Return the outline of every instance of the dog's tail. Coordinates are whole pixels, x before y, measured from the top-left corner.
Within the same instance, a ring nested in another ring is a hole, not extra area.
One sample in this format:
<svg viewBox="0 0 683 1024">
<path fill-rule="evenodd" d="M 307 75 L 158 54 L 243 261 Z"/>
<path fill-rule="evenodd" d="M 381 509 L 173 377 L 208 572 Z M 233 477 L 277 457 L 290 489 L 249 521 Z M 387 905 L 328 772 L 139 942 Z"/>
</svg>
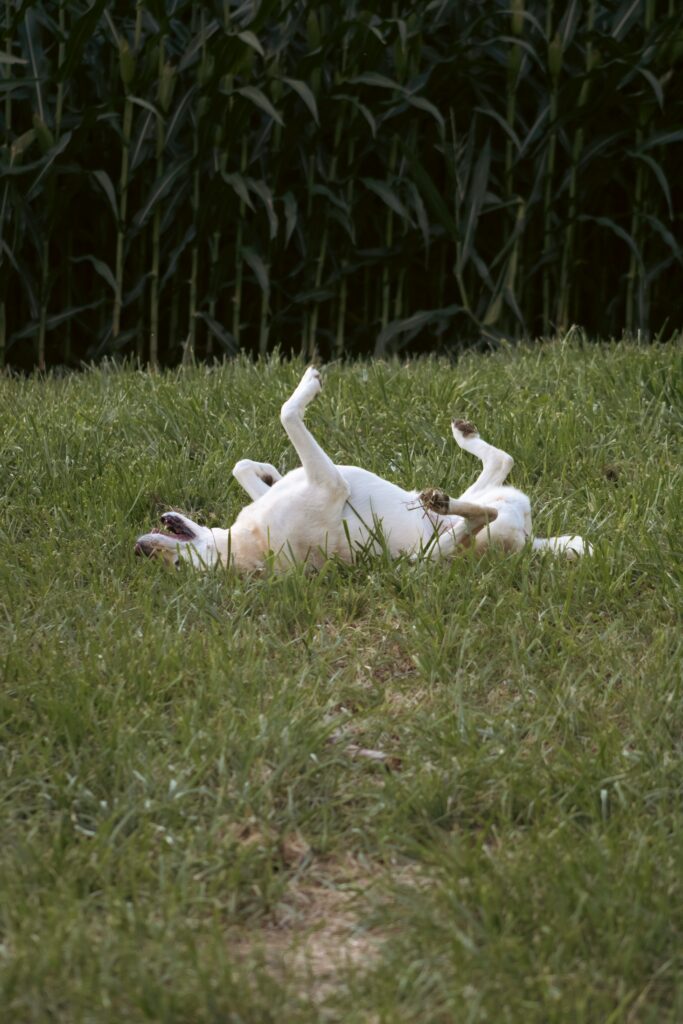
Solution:
<svg viewBox="0 0 683 1024">
<path fill-rule="evenodd" d="M 580 536 L 576 535 L 565 535 L 561 536 L 544 538 L 537 538 L 532 541 L 533 550 L 549 550 L 557 554 L 564 554 L 569 560 L 575 560 L 580 557 L 593 554 L 593 547 L 589 542 Z"/>
</svg>

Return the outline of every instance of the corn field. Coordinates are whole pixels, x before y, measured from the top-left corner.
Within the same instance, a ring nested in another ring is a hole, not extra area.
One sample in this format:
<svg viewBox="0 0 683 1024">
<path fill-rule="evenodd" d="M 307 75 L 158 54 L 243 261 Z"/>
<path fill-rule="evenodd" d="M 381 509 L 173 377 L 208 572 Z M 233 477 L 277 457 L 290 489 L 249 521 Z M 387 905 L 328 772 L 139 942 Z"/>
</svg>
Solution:
<svg viewBox="0 0 683 1024">
<path fill-rule="evenodd" d="M 549 334 L 577 322 L 596 335 L 669 336 L 682 321 L 683 16 L 676 0 L 454 2 L 305 3 L 300 0 L 138 0 L 134 3 L 2 0 L 0 58 L 0 361 L 24 370 L 128 355 L 152 366 L 272 349 L 327 357 L 454 349 L 467 344 Z"/>
</svg>

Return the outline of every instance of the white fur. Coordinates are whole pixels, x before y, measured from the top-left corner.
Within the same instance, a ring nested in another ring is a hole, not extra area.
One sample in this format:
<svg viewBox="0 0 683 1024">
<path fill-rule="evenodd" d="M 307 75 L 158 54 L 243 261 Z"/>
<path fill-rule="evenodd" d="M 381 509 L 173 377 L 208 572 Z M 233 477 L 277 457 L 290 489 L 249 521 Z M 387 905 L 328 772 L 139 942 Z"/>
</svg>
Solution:
<svg viewBox="0 0 683 1024">
<path fill-rule="evenodd" d="M 306 428 L 303 417 L 306 408 L 321 390 L 320 373 L 309 367 L 295 391 L 282 407 L 281 421 L 303 465 L 282 477 L 272 465 L 241 459 L 232 473 L 254 501 L 243 509 L 230 529 L 207 529 L 176 512 L 161 517 L 172 534 L 150 533 L 137 539 L 136 553 L 160 556 L 173 563 L 182 558 L 201 568 L 219 563 L 247 571 L 270 563 L 279 570 L 296 561 L 318 566 L 330 555 L 352 562 L 360 550 L 378 551 L 383 544 L 394 558 L 400 554 L 433 559 L 452 556 L 469 545 L 480 551 L 493 544 L 510 551 L 520 550 L 531 537 L 531 509 L 526 494 L 503 484 L 514 463 L 510 456 L 483 441 L 470 423 L 453 422 L 453 434 L 459 446 L 479 458 L 483 467 L 479 477 L 458 500 L 441 495 L 447 506 L 436 513 L 419 491 L 408 491 L 361 468 L 335 465 Z M 533 547 L 564 553 L 573 559 L 592 550 L 581 537 L 565 536 L 533 540 Z"/>
</svg>

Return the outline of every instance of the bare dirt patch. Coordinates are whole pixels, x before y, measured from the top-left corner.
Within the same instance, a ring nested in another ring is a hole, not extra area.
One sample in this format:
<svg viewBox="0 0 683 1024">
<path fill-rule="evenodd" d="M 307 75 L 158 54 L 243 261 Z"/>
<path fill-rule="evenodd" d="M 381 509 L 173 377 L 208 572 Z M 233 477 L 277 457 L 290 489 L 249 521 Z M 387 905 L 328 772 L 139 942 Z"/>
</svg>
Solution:
<svg viewBox="0 0 683 1024">
<path fill-rule="evenodd" d="M 232 953 L 241 959 L 257 959 L 278 980 L 286 979 L 309 998 L 321 1003 L 343 984 L 343 974 L 350 970 L 367 970 L 377 958 L 388 935 L 372 923 L 372 910 L 380 898 L 378 883 L 389 869 L 393 879 L 399 876 L 409 879 L 413 868 L 409 866 L 374 866 L 350 856 L 342 859 L 319 861 L 309 866 L 305 875 L 292 881 L 286 897 L 260 926 L 235 935 L 230 942 Z"/>
</svg>

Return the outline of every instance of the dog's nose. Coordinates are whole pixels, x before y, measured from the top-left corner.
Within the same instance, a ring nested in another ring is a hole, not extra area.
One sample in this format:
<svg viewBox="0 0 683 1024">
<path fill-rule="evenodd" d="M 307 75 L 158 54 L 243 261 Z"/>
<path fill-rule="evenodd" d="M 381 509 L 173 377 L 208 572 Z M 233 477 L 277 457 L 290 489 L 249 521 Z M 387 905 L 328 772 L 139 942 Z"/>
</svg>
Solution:
<svg viewBox="0 0 683 1024">
<path fill-rule="evenodd" d="M 136 542 L 134 550 L 135 555 L 139 557 L 150 557 L 153 553 L 153 548 L 149 541 L 146 541 L 141 539 Z"/>
</svg>

